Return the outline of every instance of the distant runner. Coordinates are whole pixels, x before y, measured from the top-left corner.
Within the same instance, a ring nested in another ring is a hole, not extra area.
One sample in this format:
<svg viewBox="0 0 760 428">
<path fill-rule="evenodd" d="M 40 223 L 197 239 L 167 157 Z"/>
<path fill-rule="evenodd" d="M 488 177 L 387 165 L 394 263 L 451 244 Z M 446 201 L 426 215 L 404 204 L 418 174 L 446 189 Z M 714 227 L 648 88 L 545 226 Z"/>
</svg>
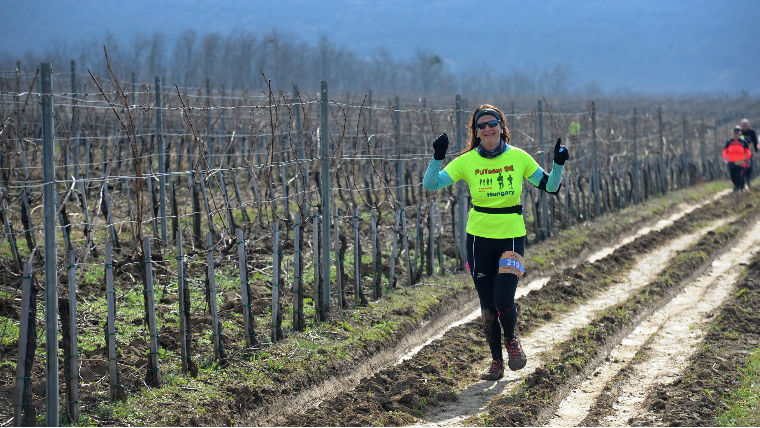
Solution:
<svg viewBox="0 0 760 428">
<path fill-rule="evenodd" d="M 749 146 L 741 134 L 741 127 L 735 127 L 733 131 L 733 138 L 725 143 L 722 156 L 727 164 L 729 173 L 734 186 L 734 193 L 743 190 L 745 183 L 745 174 L 750 164 L 751 154 Z"/>
<path fill-rule="evenodd" d="M 758 148 L 758 143 L 757 136 L 755 131 L 749 128 L 749 120 L 745 118 L 741 122 L 741 133 L 745 140 L 749 145 L 751 150 L 754 150 L 756 155 Z M 750 163 L 749 167 L 746 171 L 746 182 L 747 188 L 750 188 L 750 182 L 752 175 L 753 169 L 754 159 L 750 159 Z"/>
<path fill-rule="evenodd" d="M 423 181 L 425 189 L 433 191 L 447 187 L 460 180 L 466 180 L 474 207 L 470 210 L 466 230 L 467 264 L 479 296 L 484 332 L 491 351 L 493 361 L 480 378 L 484 380 L 497 380 L 503 376 L 504 366 L 501 343 L 502 327 L 509 359 L 508 365 L 511 370 L 518 370 L 526 366 L 527 359 L 514 330 L 518 315 L 514 300 L 518 280 L 525 272 L 523 261 L 526 231 L 520 203 L 524 177 L 540 190 L 555 194 L 559 191 L 564 162 L 569 159 L 569 152 L 558 138 L 554 151 L 554 163 L 550 174 L 546 173 L 527 152 L 510 145 L 510 133 L 505 124 L 503 112 L 495 106 L 483 104 L 474 111 L 469 126 L 471 135 L 468 147 L 446 166 L 445 170 L 440 169 L 448 147 L 448 136 L 444 133 L 433 141 L 434 157 L 430 162 Z"/>
</svg>

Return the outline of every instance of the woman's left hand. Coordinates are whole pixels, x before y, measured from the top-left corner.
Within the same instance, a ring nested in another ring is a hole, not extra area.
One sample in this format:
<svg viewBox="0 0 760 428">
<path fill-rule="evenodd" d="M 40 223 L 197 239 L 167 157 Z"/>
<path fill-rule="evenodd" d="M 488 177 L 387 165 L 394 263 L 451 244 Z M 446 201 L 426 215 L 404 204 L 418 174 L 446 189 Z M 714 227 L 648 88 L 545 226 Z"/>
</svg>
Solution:
<svg viewBox="0 0 760 428">
<path fill-rule="evenodd" d="M 570 159 L 570 157 L 568 149 L 565 146 L 561 145 L 561 138 L 558 138 L 554 150 L 554 162 L 558 165 L 564 165 L 565 161 Z"/>
</svg>

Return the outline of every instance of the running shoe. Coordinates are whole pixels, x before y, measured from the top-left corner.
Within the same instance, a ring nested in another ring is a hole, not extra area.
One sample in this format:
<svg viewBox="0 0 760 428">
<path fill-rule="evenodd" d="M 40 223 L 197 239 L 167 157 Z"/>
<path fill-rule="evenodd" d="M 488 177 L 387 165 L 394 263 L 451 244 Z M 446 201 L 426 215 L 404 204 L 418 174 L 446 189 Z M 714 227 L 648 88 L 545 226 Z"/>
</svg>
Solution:
<svg viewBox="0 0 760 428">
<path fill-rule="evenodd" d="M 518 370 L 524 368 L 527 362 L 527 359 L 525 354 L 516 335 L 510 339 L 506 340 L 506 348 L 509 356 L 508 367 L 512 370 Z"/>
<path fill-rule="evenodd" d="M 503 377 L 504 372 L 504 368 L 503 361 L 499 360 L 493 360 L 489 367 L 485 372 L 481 373 L 480 378 L 482 380 L 486 380 L 495 381 Z"/>
</svg>

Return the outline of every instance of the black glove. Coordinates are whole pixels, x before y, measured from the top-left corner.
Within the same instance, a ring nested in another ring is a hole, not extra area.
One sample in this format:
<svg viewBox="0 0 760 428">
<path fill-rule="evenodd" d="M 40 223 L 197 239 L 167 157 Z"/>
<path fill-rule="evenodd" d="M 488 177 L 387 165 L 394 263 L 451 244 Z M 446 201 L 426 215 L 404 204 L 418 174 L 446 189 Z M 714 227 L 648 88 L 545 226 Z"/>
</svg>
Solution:
<svg viewBox="0 0 760 428">
<path fill-rule="evenodd" d="M 439 160 L 444 160 L 445 156 L 449 143 L 448 138 L 446 133 L 443 133 L 435 139 L 433 143 L 434 153 L 434 159 Z"/>
<path fill-rule="evenodd" d="M 570 159 L 569 150 L 564 146 L 561 145 L 561 138 L 558 138 L 554 150 L 554 163 L 560 165 L 564 165 L 565 161 Z"/>
</svg>

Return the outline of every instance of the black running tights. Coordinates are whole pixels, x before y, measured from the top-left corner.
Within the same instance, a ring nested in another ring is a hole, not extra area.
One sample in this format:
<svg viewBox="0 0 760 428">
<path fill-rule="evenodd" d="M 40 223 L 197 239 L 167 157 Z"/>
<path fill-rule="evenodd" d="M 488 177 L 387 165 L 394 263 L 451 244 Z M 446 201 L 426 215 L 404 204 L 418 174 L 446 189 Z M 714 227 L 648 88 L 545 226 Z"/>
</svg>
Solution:
<svg viewBox="0 0 760 428">
<path fill-rule="evenodd" d="M 513 337 L 517 318 L 517 313 L 514 301 L 518 280 L 517 275 L 506 273 L 498 273 L 498 265 L 500 257 L 505 251 L 514 251 L 524 257 L 525 236 L 505 239 L 494 239 L 475 236 L 467 234 L 467 263 L 479 297 L 482 315 L 483 329 L 494 360 L 503 360 L 501 338 L 503 329 L 504 336 L 507 340 Z"/>
</svg>

